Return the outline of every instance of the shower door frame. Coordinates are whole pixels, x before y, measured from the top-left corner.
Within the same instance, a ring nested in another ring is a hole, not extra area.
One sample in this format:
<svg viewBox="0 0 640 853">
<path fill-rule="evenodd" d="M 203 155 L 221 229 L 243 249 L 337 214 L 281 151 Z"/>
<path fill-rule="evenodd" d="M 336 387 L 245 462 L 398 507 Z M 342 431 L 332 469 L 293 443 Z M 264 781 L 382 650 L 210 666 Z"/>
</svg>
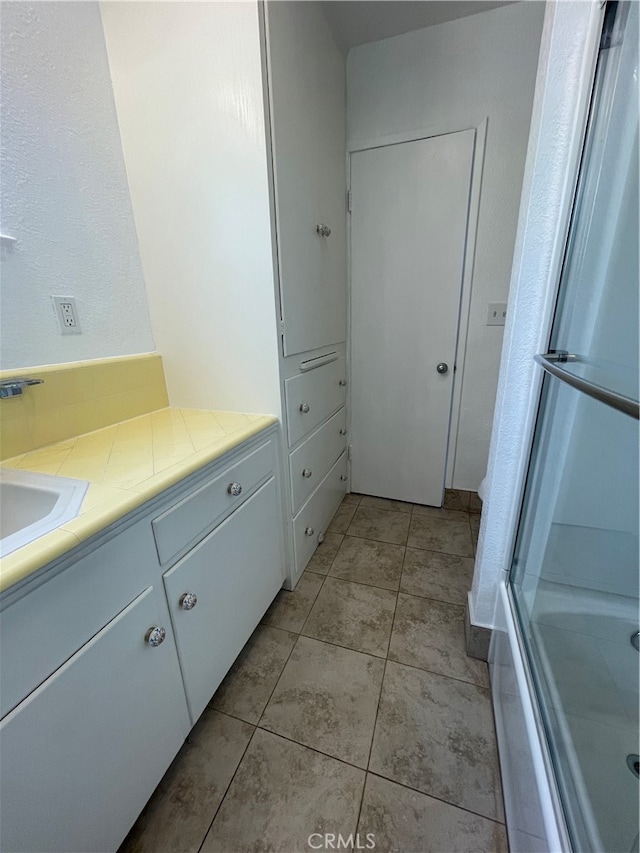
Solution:
<svg viewBox="0 0 640 853">
<path fill-rule="evenodd" d="M 504 786 L 507 825 L 514 850 L 518 832 L 518 803 L 510 802 L 510 789 L 527 788 L 538 797 L 539 817 L 534 849 L 572 850 L 529 668 L 508 582 L 542 386 L 543 372 L 534 362 L 534 355 L 547 351 L 584 145 L 604 15 L 604 1 L 586 3 L 548 3 L 545 16 L 510 290 L 511 310 L 507 319 L 487 478 L 487 496 L 484 505 L 472 591 L 469 595 L 469 621 L 494 630 L 490 655 L 490 668 Z M 514 710 L 503 698 L 505 671 L 517 688 L 520 740 L 512 735 Z M 523 787 L 521 775 L 528 776 Z"/>
</svg>

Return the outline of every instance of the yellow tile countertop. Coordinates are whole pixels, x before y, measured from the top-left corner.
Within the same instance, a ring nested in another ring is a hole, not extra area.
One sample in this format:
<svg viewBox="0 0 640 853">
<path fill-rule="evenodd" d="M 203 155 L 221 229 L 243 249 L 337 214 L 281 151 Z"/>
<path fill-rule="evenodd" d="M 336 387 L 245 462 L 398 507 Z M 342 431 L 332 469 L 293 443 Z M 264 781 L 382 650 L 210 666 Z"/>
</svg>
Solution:
<svg viewBox="0 0 640 853">
<path fill-rule="evenodd" d="M 0 559 L 0 591 L 4 590 L 68 551 L 169 487 L 278 421 L 272 416 L 168 407 L 75 437 L 54 443 L 2 461 L 0 466 L 85 480 L 90 483 L 78 516 L 60 527 Z"/>
</svg>

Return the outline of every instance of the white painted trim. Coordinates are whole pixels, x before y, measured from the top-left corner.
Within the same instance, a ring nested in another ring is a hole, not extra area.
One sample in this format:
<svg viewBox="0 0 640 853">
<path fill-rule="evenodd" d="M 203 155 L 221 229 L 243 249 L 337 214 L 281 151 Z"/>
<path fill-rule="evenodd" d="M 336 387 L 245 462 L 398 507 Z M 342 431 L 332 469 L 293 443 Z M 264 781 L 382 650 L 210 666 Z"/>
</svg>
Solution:
<svg viewBox="0 0 640 853">
<path fill-rule="evenodd" d="M 493 627 L 500 584 L 504 582 L 510 567 L 539 400 L 542 371 L 534 364 L 533 355 L 547 349 L 583 144 L 604 11 L 599 2 L 549 2 L 546 9 L 528 149 L 510 289 L 510 310 L 507 315 L 489 459 L 486 490 L 472 590 L 473 612 L 481 625 Z"/>
<path fill-rule="evenodd" d="M 462 396 L 467 347 L 467 340 L 473 283 L 482 184 L 488 125 L 487 116 L 476 129 L 474 153 L 471 176 L 471 181 L 462 286 L 459 311 L 458 332 L 455 357 L 456 371 L 454 376 L 448 437 L 445 477 L 445 488 L 453 488 L 458 434 L 462 402 Z"/>
<path fill-rule="evenodd" d="M 445 488 L 452 488 L 461 409 L 463 381 L 472 290 L 480 204 L 488 121 L 488 116 L 476 127 L 468 127 L 445 130 L 441 127 L 399 133 L 347 143 L 347 191 L 351 192 L 351 155 L 361 151 L 405 143 L 473 129 L 475 134 L 463 272 L 460 297 L 455 356 L 456 372 L 454 373 L 445 462 Z M 348 268 L 347 287 L 348 291 L 347 322 L 347 372 L 351 378 L 351 330 L 352 326 L 351 305 L 351 214 L 347 213 L 347 262 Z M 347 410 L 351 411 L 351 394 L 349 389 Z M 350 414 L 347 431 L 351 432 Z"/>
<path fill-rule="evenodd" d="M 475 125 L 467 125 L 460 127 L 453 127 L 441 125 L 434 125 L 430 127 L 425 127 L 403 132 L 372 137 L 351 141 L 347 140 L 347 154 L 355 153 L 359 151 L 366 150 L 414 141 L 469 130 L 476 130 Z"/>
</svg>

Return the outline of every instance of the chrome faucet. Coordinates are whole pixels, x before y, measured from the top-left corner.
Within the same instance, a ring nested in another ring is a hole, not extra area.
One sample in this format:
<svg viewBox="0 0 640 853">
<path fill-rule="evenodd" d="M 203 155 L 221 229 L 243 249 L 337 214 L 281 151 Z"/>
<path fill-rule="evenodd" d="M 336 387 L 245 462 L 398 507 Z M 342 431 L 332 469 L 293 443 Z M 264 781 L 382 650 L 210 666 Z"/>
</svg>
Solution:
<svg viewBox="0 0 640 853">
<path fill-rule="evenodd" d="M 0 398 L 8 398 L 22 395 L 24 388 L 33 385 L 43 384 L 44 379 L 19 378 L 0 380 Z"/>
</svg>

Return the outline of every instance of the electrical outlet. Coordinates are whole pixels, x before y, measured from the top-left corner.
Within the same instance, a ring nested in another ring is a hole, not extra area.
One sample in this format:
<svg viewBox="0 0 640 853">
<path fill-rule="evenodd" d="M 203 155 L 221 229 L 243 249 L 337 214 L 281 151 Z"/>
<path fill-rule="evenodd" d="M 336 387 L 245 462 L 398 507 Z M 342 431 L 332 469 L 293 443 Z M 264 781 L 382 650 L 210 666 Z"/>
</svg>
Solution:
<svg viewBox="0 0 640 853">
<path fill-rule="evenodd" d="M 507 303 L 489 303 L 488 308 L 488 312 L 486 325 L 504 326 L 505 324 L 507 308 Z"/>
<path fill-rule="evenodd" d="M 61 334 L 65 335 L 74 334 L 81 334 L 81 330 L 78 315 L 75 298 L 70 296 L 58 296 L 52 295 L 51 298 L 54 312 L 59 324 Z"/>
</svg>

